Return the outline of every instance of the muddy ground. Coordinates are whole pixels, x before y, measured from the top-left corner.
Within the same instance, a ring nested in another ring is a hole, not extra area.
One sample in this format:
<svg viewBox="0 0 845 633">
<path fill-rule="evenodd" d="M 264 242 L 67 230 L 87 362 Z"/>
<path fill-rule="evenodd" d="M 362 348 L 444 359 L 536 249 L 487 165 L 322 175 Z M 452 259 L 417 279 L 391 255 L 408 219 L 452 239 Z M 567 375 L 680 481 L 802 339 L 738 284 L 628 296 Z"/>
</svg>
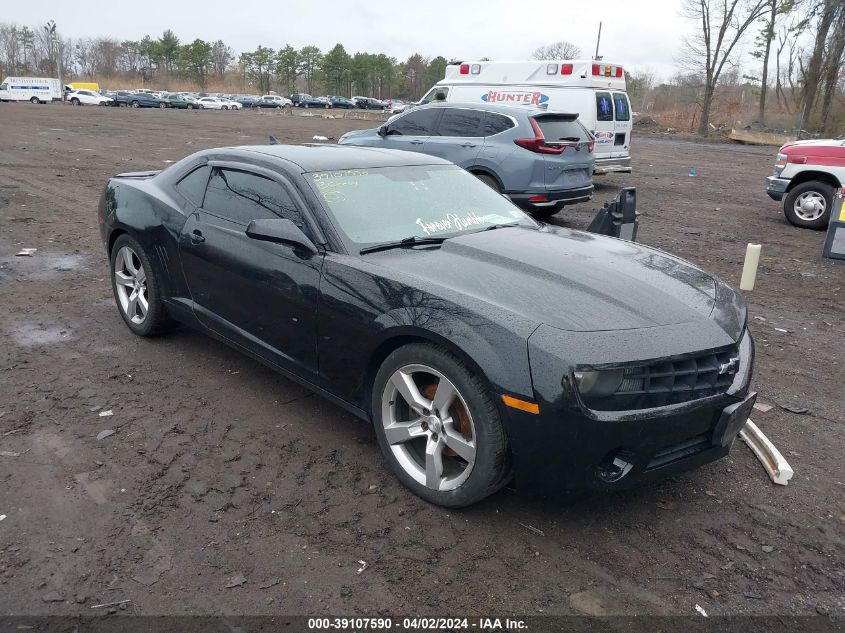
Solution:
<svg viewBox="0 0 845 633">
<path fill-rule="evenodd" d="M 156 341 L 131 336 L 114 306 L 94 212 L 104 180 L 117 172 L 156 169 L 205 147 L 263 142 L 269 133 L 284 141 L 304 141 L 373 123 L 248 112 L 185 112 L 0 104 L 0 516 L 0 614 L 87 614 L 92 604 L 128 600 L 129 614 L 607 614 L 695 614 L 696 603 L 712 614 L 845 614 L 845 402 L 843 380 L 845 264 L 820 258 L 824 233 L 794 229 L 762 191 L 776 149 L 695 143 L 655 137 L 635 138 L 633 175 L 600 178 L 594 202 L 563 211 L 554 221 L 584 228 L 597 206 L 623 185 L 637 185 L 642 221 L 640 240 L 687 258 L 737 284 L 746 242 L 764 244 L 757 290 L 747 295 L 758 354 L 754 385 L 771 411 L 753 416 L 797 472 L 788 487 L 774 487 L 745 444 L 737 443 L 728 459 L 624 494 L 591 496 L 567 503 L 529 500 L 509 488 L 470 509 L 452 512 L 428 505 L 402 489 L 388 472 L 369 425 L 215 341 L 186 328 Z M 39 249 L 32 258 L 14 256 L 23 246 Z M 807 407 L 805 415 L 787 412 L 779 404 Z M 116 433 L 97 441 L 106 428 Z"/>
</svg>

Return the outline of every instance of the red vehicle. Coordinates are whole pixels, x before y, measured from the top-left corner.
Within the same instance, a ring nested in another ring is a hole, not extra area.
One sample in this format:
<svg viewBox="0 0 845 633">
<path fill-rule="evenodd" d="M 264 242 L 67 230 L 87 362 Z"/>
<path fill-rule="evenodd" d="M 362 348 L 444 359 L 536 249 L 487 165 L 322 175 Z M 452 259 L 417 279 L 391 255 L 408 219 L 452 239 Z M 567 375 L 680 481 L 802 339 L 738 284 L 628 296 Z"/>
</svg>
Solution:
<svg viewBox="0 0 845 633">
<path fill-rule="evenodd" d="M 766 192 L 772 199 L 784 202 L 784 212 L 788 221 L 798 227 L 825 230 L 830 220 L 835 191 L 845 186 L 845 139 L 827 140 L 798 141 L 785 144 L 779 149 L 773 175 L 767 178 Z"/>
</svg>

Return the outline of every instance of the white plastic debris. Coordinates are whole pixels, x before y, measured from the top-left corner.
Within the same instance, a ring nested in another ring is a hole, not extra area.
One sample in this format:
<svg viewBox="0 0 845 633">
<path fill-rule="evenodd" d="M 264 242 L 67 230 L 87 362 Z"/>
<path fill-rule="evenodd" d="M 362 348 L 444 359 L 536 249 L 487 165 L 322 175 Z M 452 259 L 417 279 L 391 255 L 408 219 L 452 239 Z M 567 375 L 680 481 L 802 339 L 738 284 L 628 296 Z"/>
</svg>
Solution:
<svg viewBox="0 0 845 633">
<path fill-rule="evenodd" d="M 22 248 L 17 254 L 17 256 L 26 256 L 30 257 L 34 255 L 34 253 L 38 251 L 37 250 L 36 248 Z"/>
<path fill-rule="evenodd" d="M 320 142 L 324 142 L 329 140 L 328 137 L 320 135 L 315 135 L 314 137 L 313 135 L 313 140 Z"/>
<path fill-rule="evenodd" d="M 97 415 L 100 417 L 108 417 L 113 415 L 113 410 L 104 410 L 106 411 L 102 411 Z"/>
<path fill-rule="evenodd" d="M 357 560 L 358 564 L 362 566 L 357 570 L 357 574 L 361 574 L 369 566 L 367 562 L 363 560 Z"/>
<path fill-rule="evenodd" d="M 777 485 L 787 485 L 788 481 L 794 476 L 794 471 L 779 451 L 754 423 L 749 418 L 739 436 L 752 450 L 764 467 L 771 480 Z"/>
<path fill-rule="evenodd" d="M 114 434 L 115 432 L 116 431 L 110 429 L 106 429 L 99 432 L 96 437 L 97 441 L 102 440 Z"/>
<path fill-rule="evenodd" d="M 3 514 L 0 514 L 0 521 L 2 521 L 7 518 L 7 515 Z"/>
<path fill-rule="evenodd" d="M 705 610 L 704 608 L 697 604 L 695 606 L 695 610 L 704 617 L 708 617 L 708 615 Z"/>
</svg>

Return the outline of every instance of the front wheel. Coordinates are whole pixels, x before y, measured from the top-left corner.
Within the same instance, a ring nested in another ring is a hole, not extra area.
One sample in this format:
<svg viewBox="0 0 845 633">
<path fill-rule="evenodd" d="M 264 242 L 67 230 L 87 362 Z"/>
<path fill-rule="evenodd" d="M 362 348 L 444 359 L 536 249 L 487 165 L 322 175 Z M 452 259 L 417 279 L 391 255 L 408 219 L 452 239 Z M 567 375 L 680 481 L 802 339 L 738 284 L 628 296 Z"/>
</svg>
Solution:
<svg viewBox="0 0 845 633">
<path fill-rule="evenodd" d="M 81 105 L 80 101 L 78 98 L 75 98 L 71 99 L 71 105 L 76 106 L 77 106 Z"/>
<path fill-rule="evenodd" d="M 784 212 L 787 219 L 794 226 L 819 230 L 825 229 L 829 224 L 833 202 L 834 188 L 829 184 L 819 181 L 809 181 L 798 185 L 789 192 L 784 201 Z"/>
<path fill-rule="evenodd" d="M 376 436 L 389 465 L 401 483 L 426 501 L 446 507 L 463 507 L 477 502 L 499 489 L 507 482 L 510 469 L 506 436 L 499 413 L 483 380 L 463 361 L 444 349 L 430 344 L 416 343 L 396 349 L 383 363 L 373 383 L 372 410 Z"/>
<path fill-rule="evenodd" d="M 167 107 L 167 104 L 165 103 L 160 103 L 159 106 L 160 109 L 163 109 Z"/>
<path fill-rule="evenodd" d="M 32 97 L 29 101 L 33 104 L 39 104 L 39 99 L 36 97 Z"/>
<path fill-rule="evenodd" d="M 140 103 L 138 101 L 134 101 L 131 103 L 131 107 L 135 108 L 139 108 L 140 107 Z"/>
<path fill-rule="evenodd" d="M 137 335 L 147 337 L 156 335 L 170 328 L 173 323 L 167 313 L 162 301 L 159 282 L 146 253 L 137 241 L 125 233 L 117 238 L 113 246 L 111 254 L 111 272 L 113 291 L 119 311 L 124 321 L 131 331 Z"/>
</svg>

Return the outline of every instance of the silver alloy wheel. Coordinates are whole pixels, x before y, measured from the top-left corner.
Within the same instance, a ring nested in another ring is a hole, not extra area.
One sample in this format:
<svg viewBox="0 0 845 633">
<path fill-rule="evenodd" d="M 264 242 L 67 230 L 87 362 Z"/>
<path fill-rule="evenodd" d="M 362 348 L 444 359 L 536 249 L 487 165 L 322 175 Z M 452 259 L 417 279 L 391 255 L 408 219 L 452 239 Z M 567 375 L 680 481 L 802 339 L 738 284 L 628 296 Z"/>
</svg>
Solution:
<svg viewBox="0 0 845 633">
<path fill-rule="evenodd" d="M 797 217 L 805 221 L 813 221 L 818 219 L 823 216 L 826 210 L 826 199 L 819 191 L 808 191 L 799 195 L 796 199 L 794 205 L 794 211 Z"/>
<path fill-rule="evenodd" d="M 476 459 L 475 428 L 469 408 L 455 385 L 439 371 L 425 365 L 414 364 L 401 367 L 393 373 L 385 386 L 382 396 L 382 419 L 385 437 L 393 454 L 405 472 L 416 481 L 430 489 L 438 491 L 454 490 L 464 483 L 471 474 Z M 421 384 L 434 391 L 431 398 L 426 397 L 419 389 Z M 471 438 L 465 436 L 468 429 Z M 464 426 L 463 434 L 459 426 Z"/>
<path fill-rule="evenodd" d="M 122 246 L 115 257 L 114 272 L 114 282 L 119 303 L 124 314 L 135 324 L 139 325 L 143 323 L 147 316 L 149 305 L 146 273 L 139 257 L 129 246 Z"/>
</svg>

